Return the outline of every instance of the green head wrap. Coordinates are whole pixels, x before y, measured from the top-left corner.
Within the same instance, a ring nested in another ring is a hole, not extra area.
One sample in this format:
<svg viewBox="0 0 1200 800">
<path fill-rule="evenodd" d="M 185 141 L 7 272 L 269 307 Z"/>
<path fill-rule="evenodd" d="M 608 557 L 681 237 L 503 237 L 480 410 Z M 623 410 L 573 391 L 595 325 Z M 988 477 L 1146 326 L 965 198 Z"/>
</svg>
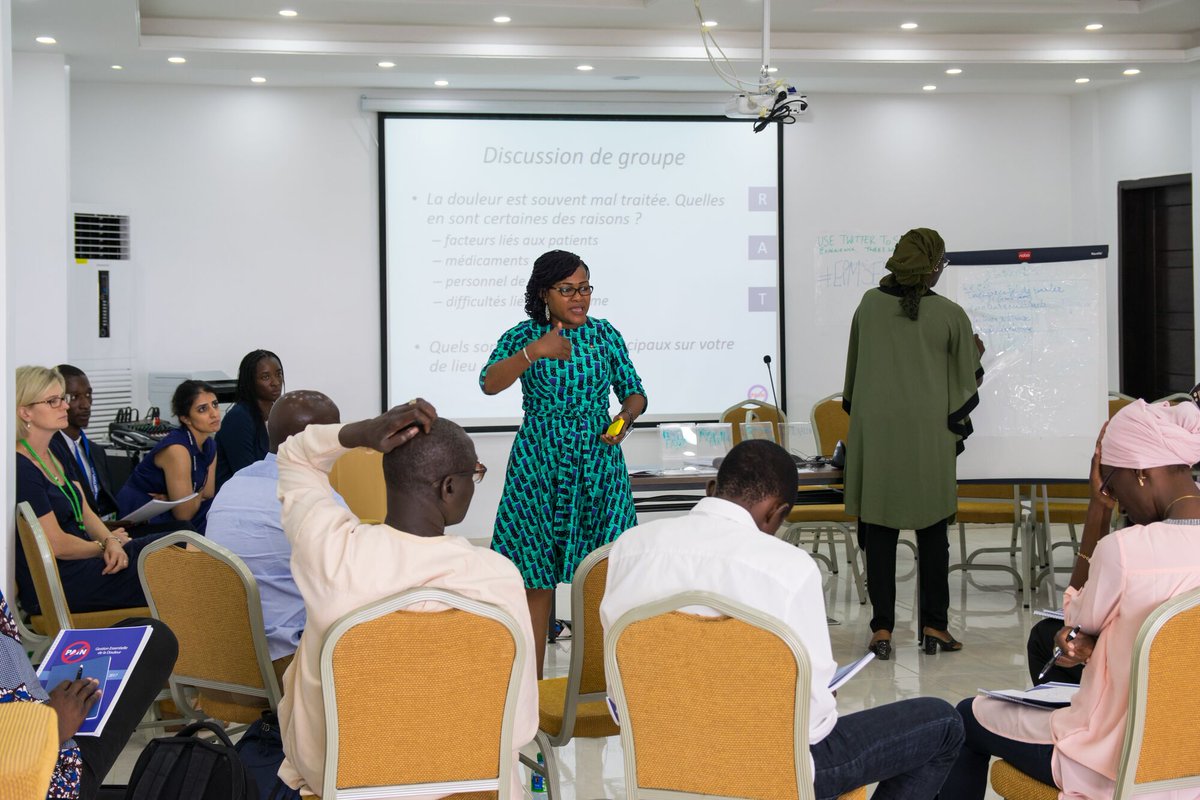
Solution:
<svg viewBox="0 0 1200 800">
<path fill-rule="evenodd" d="M 943 239 L 936 231 L 926 228 L 917 228 L 909 231 L 897 242 L 892 256 L 885 265 L 890 274 L 884 277 L 880 282 L 882 286 L 928 287 L 928 278 L 939 265 L 945 253 L 945 245 Z"/>
</svg>

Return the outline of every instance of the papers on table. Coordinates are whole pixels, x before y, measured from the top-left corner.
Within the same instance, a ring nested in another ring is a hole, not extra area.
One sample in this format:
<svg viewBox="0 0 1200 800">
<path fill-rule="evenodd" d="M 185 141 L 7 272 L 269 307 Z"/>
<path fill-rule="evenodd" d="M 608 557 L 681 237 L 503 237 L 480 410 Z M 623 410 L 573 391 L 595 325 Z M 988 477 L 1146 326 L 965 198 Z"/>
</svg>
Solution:
<svg viewBox="0 0 1200 800">
<path fill-rule="evenodd" d="M 868 651 L 864 656 L 853 662 L 837 668 L 829 685 L 830 691 L 836 691 L 847 682 L 856 674 L 868 663 L 876 657 L 874 652 Z"/>
<path fill-rule="evenodd" d="M 979 690 L 984 696 L 1004 701 L 1029 706 L 1046 710 L 1052 710 L 1068 706 L 1075 694 L 1079 689 L 1079 685 L 1066 683 L 1049 682 L 1028 690 Z"/>
<path fill-rule="evenodd" d="M 178 500 L 152 500 L 124 517 L 124 521 L 135 524 L 149 520 L 171 509 L 196 497 L 197 493 L 193 493 Z"/>
<path fill-rule="evenodd" d="M 1051 619 L 1064 620 L 1064 611 L 1060 609 L 1042 609 L 1034 611 L 1034 615 Z"/>
</svg>

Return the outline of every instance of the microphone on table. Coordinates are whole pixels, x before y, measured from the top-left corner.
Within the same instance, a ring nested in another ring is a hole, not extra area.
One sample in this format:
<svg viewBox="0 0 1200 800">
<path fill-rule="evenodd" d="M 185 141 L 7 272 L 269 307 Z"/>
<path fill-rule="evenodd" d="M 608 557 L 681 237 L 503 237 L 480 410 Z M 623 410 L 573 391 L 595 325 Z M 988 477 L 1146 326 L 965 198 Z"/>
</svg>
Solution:
<svg viewBox="0 0 1200 800">
<path fill-rule="evenodd" d="M 772 400 L 777 409 L 779 408 L 771 367 L 772 359 L 770 355 L 763 355 L 763 362 L 766 366 L 768 373 L 769 382 L 771 389 Z"/>
</svg>

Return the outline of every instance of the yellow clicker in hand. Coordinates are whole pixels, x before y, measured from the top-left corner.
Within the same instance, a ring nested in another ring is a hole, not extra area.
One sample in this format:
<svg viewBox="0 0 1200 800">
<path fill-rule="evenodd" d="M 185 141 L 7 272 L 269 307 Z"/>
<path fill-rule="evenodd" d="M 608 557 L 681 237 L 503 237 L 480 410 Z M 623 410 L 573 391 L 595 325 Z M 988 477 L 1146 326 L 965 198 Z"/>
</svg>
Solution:
<svg viewBox="0 0 1200 800">
<path fill-rule="evenodd" d="M 618 416 L 610 425 L 605 432 L 609 436 L 614 437 L 620 434 L 624 426 L 625 422 L 624 418 Z"/>
</svg>

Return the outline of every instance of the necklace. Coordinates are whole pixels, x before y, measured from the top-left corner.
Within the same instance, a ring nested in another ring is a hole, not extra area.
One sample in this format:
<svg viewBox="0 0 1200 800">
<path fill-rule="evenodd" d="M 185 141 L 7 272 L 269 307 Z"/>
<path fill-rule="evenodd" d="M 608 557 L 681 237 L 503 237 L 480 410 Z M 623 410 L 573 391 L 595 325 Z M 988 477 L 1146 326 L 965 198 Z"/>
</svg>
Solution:
<svg viewBox="0 0 1200 800">
<path fill-rule="evenodd" d="M 1170 509 L 1177 503 L 1186 499 L 1200 499 L 1200 495 L 1192 494 L 1188 494 L 1179 497 L 1169 503 L 1164 510 L 1163 515 L 1164 519 L 1169 517 Z"/>
<path fill-rule="evenodd" d="M 72 482 L 68 480 L 62 470 L 61 466 L 52 454 L 47 453 L 51 461 L 56 466 L 56 471 L 52 471 L 42 460 L 26 439 L 22 438 L 20 442 L 34 460 L 40 467 L 43 472 L 67 499 L 71 508 L 74 519 L 79 525 L 83 525 L 82 501 Z"/>
</svg>

